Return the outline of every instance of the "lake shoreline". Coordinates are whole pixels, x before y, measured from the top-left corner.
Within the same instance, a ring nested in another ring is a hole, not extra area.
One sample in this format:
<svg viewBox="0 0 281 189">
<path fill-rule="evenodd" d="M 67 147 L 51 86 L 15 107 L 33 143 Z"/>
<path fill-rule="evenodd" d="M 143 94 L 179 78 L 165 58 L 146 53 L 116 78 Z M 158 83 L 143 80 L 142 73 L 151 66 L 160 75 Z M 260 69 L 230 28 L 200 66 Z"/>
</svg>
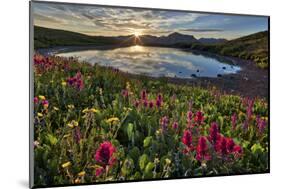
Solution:
<svg viewBox="0 0 281 189">
<path fill-rule="evenodd" d="M 235 74 L 229 74 L 221 75 L 215 78 L 209 77 L 197 77 L 195 73 L 192 78 L 165 77 L 168 82 L 181 85 L 185 85 L 204 88 L 209 89 L 215 87 L 219 90 L 224 93 L 244 96 L 253 98 L 256 97 L 260 97 L 268 99 L 268 74 L 268 70 L 258 68 L 253 61 L 245 60 L 234 57 L 229 57 L 207 52 L 204 51 L 192 50 L 185 48 L 176 48 L 184 51 L 196 53 L 205 54 L 211 57 L 222 58 L 228 60 L 228 64 L 238 66 L 242 69 Z M 106 50 L 119 48 L 128 47 L 123 45 L 122 46 L 116 45 L 106 45 L 104 46 L 71 46 L 57 47 L 45 49 L 38 49 L 37 52 L 44 55 L 54 55 L 59 53 L 76 51 L 85 50 Z M 139 75 L 122 72 L 130 77 L 143 77 Z M 145 76 L 150 79 L 155 80 L 159 79 L 159 77 Z M 173 48 L 175 47 L 168 47 L 164 46 L 163 48 Z"/>
</svg>

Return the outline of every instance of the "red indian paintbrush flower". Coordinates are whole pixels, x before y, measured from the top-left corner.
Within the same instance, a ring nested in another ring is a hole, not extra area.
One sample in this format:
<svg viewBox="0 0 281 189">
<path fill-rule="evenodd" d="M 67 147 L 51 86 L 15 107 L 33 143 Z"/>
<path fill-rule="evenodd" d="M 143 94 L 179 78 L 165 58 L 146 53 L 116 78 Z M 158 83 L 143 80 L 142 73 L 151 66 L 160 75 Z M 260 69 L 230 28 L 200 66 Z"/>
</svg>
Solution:
<svg viewBox="0 0 281 189">
<path fill-rule="evenodd" d="M 203 123 L 204 119 L 203 113 L 200 111 L 198 111 L 195 115 L 194 120 L 197 124 L 201 125 Z"/>
<path fill-rule="evenodd" d="M 142 100 L 146 100 L 147 98 L 147 94 L 145 90 L 142 90 L 141 93 L 141 98 Z"/>
<path fill-rule="evenodd" d="M 227 149 L 228 153 L 232 153 L 234 150 L 235 144 L 232 138 L 227 138 Z"/>
<path fill-rule="evenodd" d="M 103 167 L 100 167 L 96 169 L 95 172 L 95 176 L 98 177 L 105 171 Z"/>
<path fill-rule="evenodd" d="M 156 105 L 158 108 L 161 107 L 163 100 L 161 93 L 160 95 L 159 93 L 156 99 Z"/>
<path fill-rule="evenodd" d="M 206 137 L 202 136 L 199 139 L 198 144 L 196 150 L 196 159 L 199 161 L 208 160 L 212 159 L 211 158 L 210 154 L 209 156 L 207 141 Z"/>
<path fill-rule="evenodd" d="M 175 121 L 172 125 L 172 128 L 176 130 L 178 129 L 178 122 Z"/>
<path fill-rule="evenodd" d="M 220 137 L 219 128 L 217 123 L 216 122 L 212 122 L 214 123 L 211 123 L 211 125 L 209 133 L 210 133 L 209 136 L 209 141 L 215 146 L 217 143 Z"/>
<path fill-rule="evenodd" d="M 185 130 L 182 138 L 182 142 L 188 147 L 191 148 L 192 146 L 192 135 L 190 131 L 186 130 Z"/>
<path fill-rule="evenodd" d="M 101 144 L 100 145 L 95 154 L 95 159 L 96 161 L 104 166 L 108 165 L 112 165 L 114 164 L 116 159 L 115 158 L 113 155 L 115 153 L 116 149 L 109 141 L 106 141 Z"/>
<path fill-rule="evenodd" d="M 220 146 L 220 152 L 222 156 L 228 155 L 227 154 L 228 152 L 227 147 L 227 139 L 224 137 L 222 137 L 220 141 L 219 148 Z"/>
<path fill-rule="evenodd" d="M 153 101 L 150 101 L 149 103 L 149 107 L 152 108 L 153 108 L 154 105 Z"/>
</svg>

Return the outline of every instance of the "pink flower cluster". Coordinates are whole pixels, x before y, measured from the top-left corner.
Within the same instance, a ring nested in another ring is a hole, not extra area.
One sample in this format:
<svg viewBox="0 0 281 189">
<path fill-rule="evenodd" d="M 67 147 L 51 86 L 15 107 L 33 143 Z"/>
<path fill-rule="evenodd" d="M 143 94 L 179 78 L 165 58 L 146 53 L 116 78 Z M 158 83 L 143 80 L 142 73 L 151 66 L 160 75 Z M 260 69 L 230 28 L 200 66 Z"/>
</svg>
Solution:
<svg viewBox="0 0 281 189">
<path fill-rule="evenodd" d="M 161 107 L 163 103 L 163 99 L 162 94 L 158 94 L 155 100 L 150 100 L 148 99 L 148 95 L 146 91 L 147 90 L 142 90 L 140 95 L 140 99 L 136 99 L 134 103 L 134 105 L 137 109 L 140 105 L 144 105 L 142 106 L 146 108 L 149 107 L 151 109 L 155 107 L 159 108 Z M 122 95 L 124 96 L 126 94 L 125 91 L 122 91 Z"/>
<path fill-rule="evenodd" d="M 36 71 L 39 73 L 42 73 L 49 70 L 53 67 L 54 64 L 53 61 L 52 61 L 47 57 L 45 57 L 41 55 L 35 54 L 33 58 Z"/>
<path fill-rule="evenodd" d="M 73 87 L 77 89 L 78 90 L 82 90 L 84 87 L 84 83 L 83 81 L 81 72 L 77 72 L 75 76 L 73 77 L 69 77 L 67 80 L 68 85 Z"/>
<path fill-rule="evenodd" d="M 194 115 L 193 112 L 191 110 L 187 112 L 187 128 L 191 128 L 195 126 L 199 126 L 203 124 L 204 122 L 204 115 L 202 111 L 197 111 Z"/>
<path fill-rule="evenodd" d="M 217 153 L 220 157 L 224 159 L 228 159 L 228 155 L 232 154 L 236 156 L 237 157 L 242 154 L 242 148 L 238 145 L 235 144 L 232 138 L 229 138 L 225 137 L 220 133 L 218 125 L 215 121 L 211 125 L 208 136 L 200 136 L 197 143 L 196 148 L 193 145 L 192 136 L 192 132 L 189 130 L 185 130 L 182 137 L 182 143 L 185 144 L 186 148 L 183 153 L 186 153 L 195 149 L 196 149 L 196 158 L 199 162 L 200 161 L 206 160 L 205 161 L 211 160 L 211 150 L 212 150 Z M 209 147 L 209 143 L 210 144 L 212 148 Z"/>
</svg>

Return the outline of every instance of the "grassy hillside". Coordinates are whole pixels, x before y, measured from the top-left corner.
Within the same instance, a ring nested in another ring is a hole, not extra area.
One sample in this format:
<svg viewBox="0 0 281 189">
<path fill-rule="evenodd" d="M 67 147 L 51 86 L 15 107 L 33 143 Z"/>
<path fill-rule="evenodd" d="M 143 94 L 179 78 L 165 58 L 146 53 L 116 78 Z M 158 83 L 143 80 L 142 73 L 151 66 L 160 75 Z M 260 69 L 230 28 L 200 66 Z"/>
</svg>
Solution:
<svg viewBox="0 0 281 189">
<path fill-rule="evenodd" d="M 192 50 L 193 49 L 211 52 L 227 56 L 239 57 L 240 58 L 254 61 L 259 67 L 263 68 L 267 68 L 268 66 L 268 31 L 263 31 L 233 40 L 229 41 L 225 43 L 215 45 L 211 45 L 195 44 L 191 45 Z"/>
<path fill-rule="evenodd" d="M 78 45 L 76 46 L 83 45 L 98 45 L 115 44 L 116 42 L 115 40 L 110 37 L 99 37 L 101 36 L 95 37 L 73 32 L 62 30 L 52 29 L 36 26 L 34 26 L 34 47 L 35 49 L 42 48 L 46 48 L 58 46 L 72 46 Z"/>
</svg>

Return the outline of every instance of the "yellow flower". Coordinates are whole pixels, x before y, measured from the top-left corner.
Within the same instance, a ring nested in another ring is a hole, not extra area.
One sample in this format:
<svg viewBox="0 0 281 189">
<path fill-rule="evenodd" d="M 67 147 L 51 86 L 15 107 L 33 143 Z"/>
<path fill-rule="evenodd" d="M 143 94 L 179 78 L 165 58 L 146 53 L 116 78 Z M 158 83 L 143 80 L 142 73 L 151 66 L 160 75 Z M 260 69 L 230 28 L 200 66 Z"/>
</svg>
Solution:
<svg viewBox="0 0 281 189">
<path fill-rule="evenodd" d="M 118 122 L 120 121 L 119 118 L 115 117 L 113 117 L 106 120 L 107 123 Z"/>
<path fill-rule="evenodd" d="M 88 111 L 95 113 L 98 113 L 100 111 L 94 108 L 92 108 Z"/>
<path fill-rule="evenodd" d="M 67 126 L 71 128 L 75 127 L 74 126 L 72 123 L 68 123 Z"/>
<path fill-rule="evenodd" d="M 66 106 L 70 109 L 74 109 L 76 107 L 72 104 Z"/>
<path fill-rule="evenodd" d="M 78 176 L 82 177 L 83 176 L 87 173 L 84 171 L 82 171 L 78 173 Z"/>
<path fill-rule="evenodd" d="M 46 100 L 45 96 L 41 95 L 39 95 L 39 99 L 42 100 Z"/>
<path fill-rule="evenodd" d="M 66 86 L 67 83 L 64 81 L 62 81 L 61 84 L 62 86 Z"/>
<path fill-rule="evenodd" d="M 39 117 L 43 117 L 43 114 L 41 113 L 37 113 L 38 118 Z"/>
<path fill-rule="evenodd" d="M 79 125 L 77 121 L 73 121 L 73 125 L 76 127 Z"/>
<path fill-rule="evenodd" d="M 70 166 L 71 166 L 71 162 L 68 161 L 68 162 L 62 164 L 62 168 L 66 168 Z"/>
<path fill-rule="evenodd" d="M 74 184 L 79 184 L 81 182 L 79 178 L 76 178 L 74 182 L 76 183 Z"/>
<path fill-rule="evenodd" d="M 86 113 L 90 110 L 87 108 L 86 108 L 81 112 Z"/>
<path fill-rule="evenodd" d="M 167 158 L 165 160 L 166 164 L 169 164 L 167 165 L 171 164 L 171 160 Z"/>
<path fill-rule="evenodd" d="M 66 125 L 71 128 L 76 127 L 80 124 L 76 121 L 74 120 L 73 120 Z"/>
<path fill-rule="evenodd" d="M 94 108 L 89 109 L 87 108 L 86 108 L 81 112 L 86 113 L 90 113 L 88 112 L 97 113 L 100 111 Z"/>
<path fill-rule="evenodd" d="M 57 111 L 60 109 L 56 107 L 55 108 L 54 106 L 54 110 Z"/>
</svg>

